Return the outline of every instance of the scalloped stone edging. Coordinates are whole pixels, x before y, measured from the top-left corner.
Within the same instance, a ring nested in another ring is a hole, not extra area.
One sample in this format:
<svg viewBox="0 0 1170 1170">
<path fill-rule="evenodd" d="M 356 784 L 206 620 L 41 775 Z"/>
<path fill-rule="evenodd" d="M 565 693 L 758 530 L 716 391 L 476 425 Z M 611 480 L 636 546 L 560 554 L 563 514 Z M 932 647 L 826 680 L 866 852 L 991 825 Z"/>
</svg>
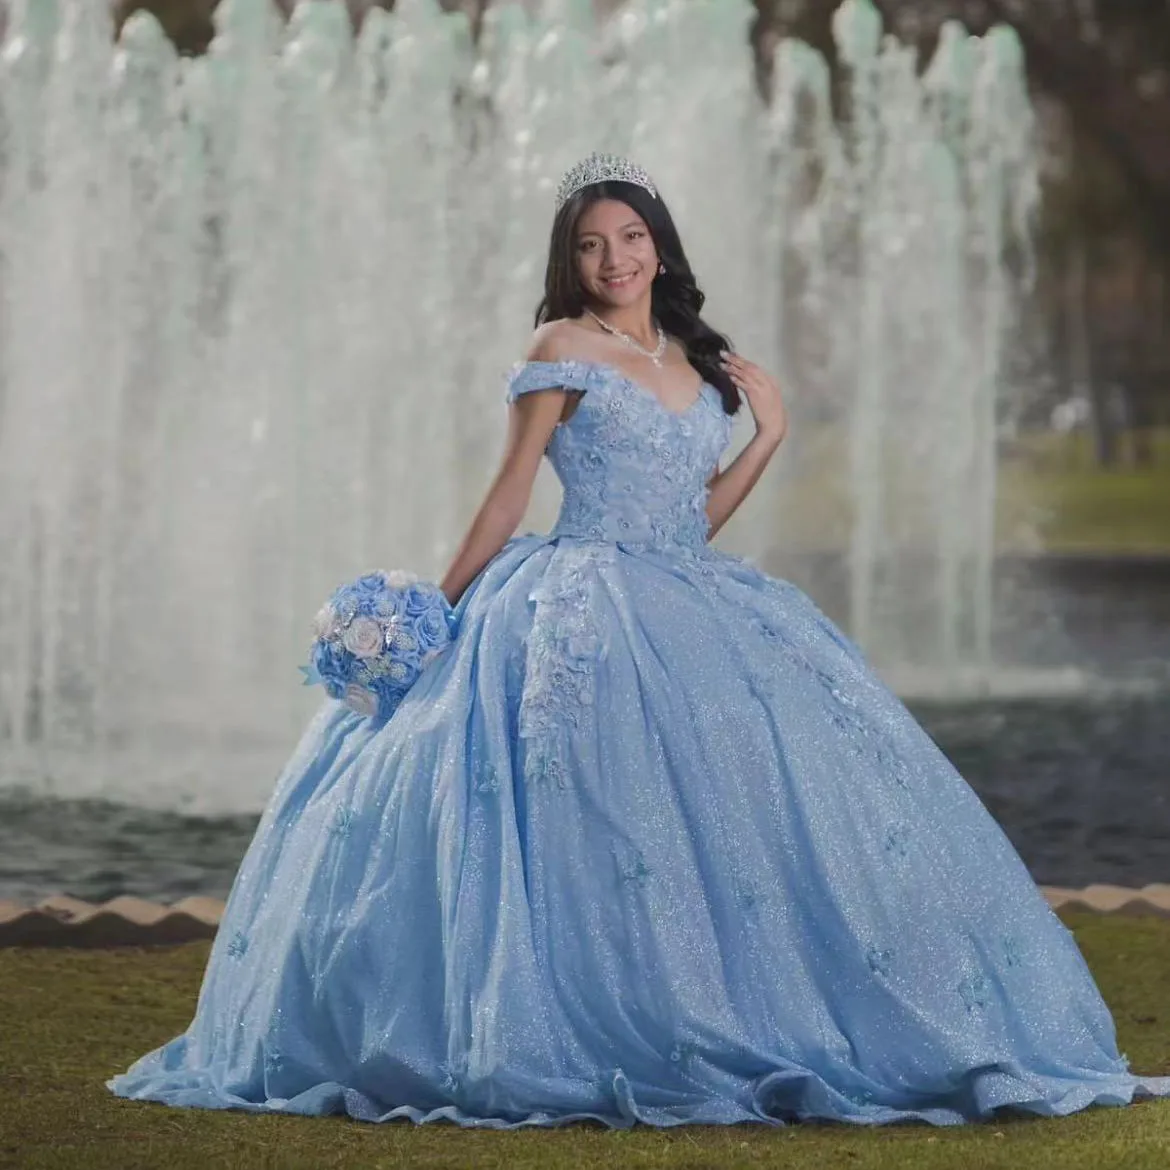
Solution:
<svg viewBox="0 0 1170 1170">
<path fill-rule="evenodd" d="M 64 895 L 55 895 L 30 906 L 0 899 L 0 947 L 61 946 L 95 948 L 121 946 L 170 945 L 214 937 L 224 909 L 224 902 L 210 897 L 188 897 L 169 906 L 130 896 L 118 897 L 99 905 Z M 1083 889 L 1044 886 L 1040 888 L 1053 908 L 1084 909 L 1100 913 L 1170 917 L 1170 884 L 1156 883 L 1137 889 L 1096 883 Z"/>
<path fill-rule="evenodd" d="M 207 897 L 189 897 L 169 906 L 130 896 L 118 897 L 99 905 L 64 895 L 57 895 L 45 899 L 30 907 L 11 901 L 0 901 L 0 946 L 45 946 L 104 947 L 172 944 L 213 938 L 224 909 L 223 901 Z"/>
</svg>

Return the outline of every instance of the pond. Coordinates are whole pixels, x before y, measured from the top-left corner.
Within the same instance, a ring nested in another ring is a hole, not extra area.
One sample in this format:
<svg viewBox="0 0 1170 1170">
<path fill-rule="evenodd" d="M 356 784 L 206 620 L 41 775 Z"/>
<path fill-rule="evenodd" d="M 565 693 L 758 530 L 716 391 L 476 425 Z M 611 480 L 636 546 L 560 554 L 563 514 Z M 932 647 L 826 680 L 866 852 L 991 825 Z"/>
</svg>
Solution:
<svg viewBox="0 0 1170 1170">
<path fill-rule="evenodd" d="M 1045 560 L 1041 563 L 1002 563 L 997 570 L 997 594 L 1011 599 L 996 629 L 996 659 L 1009 664 L 984 697 L 942 701 L 912 698 L 908 704 L 1000 822 L 1038 883 L 1075 886 L 1098 882 L 1135 886 L 1170 879 L 1170 561 Z M 168 902 L 190 894 L 225 896 L 259 815 L 209 817 L 143 810 L 100 801 L 53 800 L 9 790 L 0 793 L 0 896 L 29 902 L 59 891 L 97 902 L 124 893 Z"/>
</svg>

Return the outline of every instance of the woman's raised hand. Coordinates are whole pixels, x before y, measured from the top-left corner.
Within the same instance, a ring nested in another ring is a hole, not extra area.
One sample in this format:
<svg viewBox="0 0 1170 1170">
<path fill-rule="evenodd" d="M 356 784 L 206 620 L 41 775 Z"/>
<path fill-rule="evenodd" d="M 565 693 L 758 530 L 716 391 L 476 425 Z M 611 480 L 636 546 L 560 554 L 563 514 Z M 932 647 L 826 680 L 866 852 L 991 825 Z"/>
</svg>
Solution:
<svg viewBox="0 0 1170 1170">
<path fill-rule="evenodd" d="M 754 417 L 758 433 L 778 443 L 783 440 L 787 430 L 787 415 L 778 383 L 761 367 L 730 351 L 721 351 L 721 364 L 746 399 Z"/>
</svg>

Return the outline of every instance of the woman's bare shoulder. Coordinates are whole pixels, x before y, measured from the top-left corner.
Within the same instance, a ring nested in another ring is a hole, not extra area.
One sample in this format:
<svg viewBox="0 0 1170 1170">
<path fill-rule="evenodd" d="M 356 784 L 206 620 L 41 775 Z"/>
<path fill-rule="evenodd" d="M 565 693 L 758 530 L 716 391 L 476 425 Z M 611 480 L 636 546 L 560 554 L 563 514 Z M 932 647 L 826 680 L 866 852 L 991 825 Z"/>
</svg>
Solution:
<svg viewBox="0 0 1170 1170">
<path fill-rule="evenodd" d="M 543 323 L 533 333 L 524 358 L 529 361 L 545 361 L 550 362 L 589 358 L 594 333 L 574 319 L 564 318 Z"/>
</svg>

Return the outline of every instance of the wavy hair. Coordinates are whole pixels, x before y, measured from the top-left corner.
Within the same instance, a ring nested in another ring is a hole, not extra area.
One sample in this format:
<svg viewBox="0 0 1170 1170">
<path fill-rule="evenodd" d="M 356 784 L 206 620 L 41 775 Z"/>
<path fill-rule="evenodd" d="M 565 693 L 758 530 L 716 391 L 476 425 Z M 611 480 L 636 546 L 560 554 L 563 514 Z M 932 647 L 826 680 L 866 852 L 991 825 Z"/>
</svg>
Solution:
<svg viewBox="0 0 1170 1170">
<path fill-rule="evenodd" d="M 557 213 L 552 226 L 544 293 L 535 313 L 535 324 L 582 316 L 588 299 L 579 277 L 576 261 L 576 228 L 583 211 L 593 203 L 609 198 L 629 205 L 646 223 L 665 273 L 656 274 L 652 286 L 652 313 L 666 331 L 684 346 L 689 362 L 720 392 L 725 413 L 736 414 L 741 404 L 741 394 L 719 362 L 719 351 L 732 348 L 730 341 L 702 320 L 700 311 L 705 301 L 686 256 L 676 227 L 663 201 L 636 184 L 619 181 L 608 181 L 587 186 L 571 197 Z"/>
</svg>

